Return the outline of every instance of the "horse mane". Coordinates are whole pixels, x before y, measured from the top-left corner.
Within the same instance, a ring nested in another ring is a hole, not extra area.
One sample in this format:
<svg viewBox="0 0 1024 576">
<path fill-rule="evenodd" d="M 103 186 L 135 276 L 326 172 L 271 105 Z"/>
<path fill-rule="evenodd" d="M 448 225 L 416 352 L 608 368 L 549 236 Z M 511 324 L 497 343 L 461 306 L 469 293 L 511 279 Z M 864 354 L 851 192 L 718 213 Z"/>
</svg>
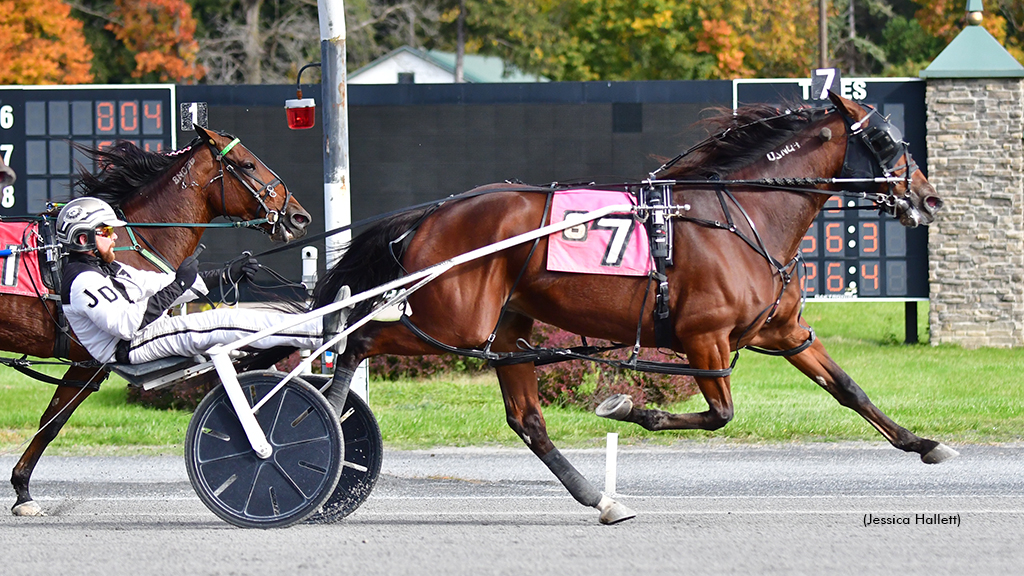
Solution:
<svg viewBox="0 0 1024 576">
<path fill-rule="evenodd" d="M 100 168 L 99 174 L 94 175 L 83 166 L 79 167 L 78 179 L 71 187 L 77 192 L 76 196 L 89 196 L 98 198 L 116 207 L 148 186 L 158 181 L 174 166 L 181 162 L 183 157 L 193 155 L 200 140 L 196 138 L 188 145 L 178 150 L 167 152 L 149 152 L 128 141 L 120 141 L 110 147 L 103 149 L 97 149 L 75 144 L 74 147 L 95 161 Z"/>
<path fill-rule="evenodd" d="M 374 288 L 401 277 L 405 272 L 400 263 L 413 234 L 407 235 L 402 242 L 391 243 L 415 226 L 430 211 L 434 210 L 436 206 L 405 211 L 377 222 L 365 231 L 357 235 L 344 247 L 345 253 L 339 262 L 324 275 L 316 285 L 313 295 L 313 308 L 320 308 L 333 302 L 342 285 L 348 285 L 354 295 Z M 357 303 L 349 317 L 349 322 L 367 315 L 376 303 L 376 298 Z"/>
<path fill-rule="evenodd" d="M 694 178 L 707 179 L 733 172 L 763 157 L 764 153 L 775 148 L 809 125 L 821 119 L 827 112 L 826 108 L 792 107 L 785 111 L 768 104 L 755 104 L 741 107 L 734 111 L 728 108 L 712 108 L 713 115 L 698 122 L 712 135 L 692 147 L 688 151 L 657 173 L 658 178 L 671 179 Z"/>
</svg>

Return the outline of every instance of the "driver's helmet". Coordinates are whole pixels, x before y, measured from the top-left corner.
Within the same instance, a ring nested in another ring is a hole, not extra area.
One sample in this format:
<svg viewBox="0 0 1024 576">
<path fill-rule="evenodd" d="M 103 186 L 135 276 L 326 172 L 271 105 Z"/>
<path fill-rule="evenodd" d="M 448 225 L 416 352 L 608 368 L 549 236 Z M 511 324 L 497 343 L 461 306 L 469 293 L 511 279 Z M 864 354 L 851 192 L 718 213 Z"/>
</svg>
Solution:
<svg viewBox="0 0 1024 576">
<path fill-rule="evenodd" d="M 72 252 L 90 252 L 96 249 L 95 234 L 97 228 L 104 226 L 125 226 L 126 222 L 119 219 L 111 206 L 102 200 L 91 197 L 81 197 L 68 202 L 60 211 L 57 220 L 57 240 Z M 85 238 L 79 238 L 84 234 Z"/>
</svg>

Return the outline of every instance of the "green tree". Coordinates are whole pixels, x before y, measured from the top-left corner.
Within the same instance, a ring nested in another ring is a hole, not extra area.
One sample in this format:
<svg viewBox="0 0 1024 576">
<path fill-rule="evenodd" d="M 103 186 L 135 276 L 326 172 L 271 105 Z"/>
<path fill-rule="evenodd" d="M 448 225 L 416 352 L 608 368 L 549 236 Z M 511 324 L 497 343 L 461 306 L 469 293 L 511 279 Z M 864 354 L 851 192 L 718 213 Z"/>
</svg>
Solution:
<svg viewBox="0 0 1024 576">
<path fill-rule="evenodd" d="M 786 2 L 723 0 L 466 0 L 466 51 L 499 55 L 525 71 L 538 73 L 556 80 L 623 80 L 729 78 L 757 76 L 805 76 L 816 49 L 816 9 L 807 2 Z M 442 35 L 435 45 L 453 51 L 459 0 L 445 0 L 442 4 Z"/>
</svg>

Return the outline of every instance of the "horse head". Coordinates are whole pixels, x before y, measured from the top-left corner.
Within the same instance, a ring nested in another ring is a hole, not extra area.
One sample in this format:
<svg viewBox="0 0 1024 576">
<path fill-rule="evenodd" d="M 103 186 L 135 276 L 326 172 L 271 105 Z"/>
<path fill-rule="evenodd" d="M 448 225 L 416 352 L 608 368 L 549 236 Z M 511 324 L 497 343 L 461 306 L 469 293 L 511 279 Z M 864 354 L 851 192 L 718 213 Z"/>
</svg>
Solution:
<svg viewBox="0 0 1024 576">
<path fill-rule="evenodd" d="M 886 183 L 861 188 L 865 191 L 878 193 L 878 202 L 888 212 L 899 219 L 904 226 L 915 227 L 921 224 L 927 225 L 934 221 L 936 213 L 942 208 L 943 202 L 911 156 L 907 144 L 902 138 L 902 134 L 873 108 L 862 106 L 830 91 L 829 98 L 844 118 L 848 131 L 848 142 L 842 177 L 883 177 L 889 179 Z"/>
<path fill-rule="evenodd" d="M 276 241 L 287 242 L 305 235 L 311 219 L 310 214 L 301 206 L 281 179 L 233 136 L 206 130 L 196 125 L 195 129 L 203 142 L 210 148 L 214 170 L 220 169 L 220 174 L 206 189 L 208 201 L 219 209 L 222 215 L 249 219 L 266 218 L 267 222 L 258 226 Z"/>
</svg>

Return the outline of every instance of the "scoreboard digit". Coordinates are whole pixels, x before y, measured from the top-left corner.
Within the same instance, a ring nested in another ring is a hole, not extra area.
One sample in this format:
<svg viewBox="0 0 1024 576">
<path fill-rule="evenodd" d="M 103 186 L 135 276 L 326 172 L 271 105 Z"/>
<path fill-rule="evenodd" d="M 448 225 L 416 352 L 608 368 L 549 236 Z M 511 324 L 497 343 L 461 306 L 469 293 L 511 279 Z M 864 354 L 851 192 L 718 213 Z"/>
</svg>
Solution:
<svg viewBox="0 0 1024 576">
<path fill-rule="evenodd" d="M 75 149 L 72 143 L 94 148 L 109 147 L 122 140 L 130 141 L 148 151 L 172 150 L 176 147 L 173 116 L 176 95 L 174 85 L 134 85 L 112 86 L 78 85 L 74 86 L 0 87 L 0 153 L 19 177 L 14 185 L 3 190 L 0 196 L 0 216 L 36 214 L 44 210 L 47 202 L 65 200 L 70 197 L 70 186 L 76 176 L 79 163 L 89 170 L 95 171 L 92 161 Z"/>
</svg>

